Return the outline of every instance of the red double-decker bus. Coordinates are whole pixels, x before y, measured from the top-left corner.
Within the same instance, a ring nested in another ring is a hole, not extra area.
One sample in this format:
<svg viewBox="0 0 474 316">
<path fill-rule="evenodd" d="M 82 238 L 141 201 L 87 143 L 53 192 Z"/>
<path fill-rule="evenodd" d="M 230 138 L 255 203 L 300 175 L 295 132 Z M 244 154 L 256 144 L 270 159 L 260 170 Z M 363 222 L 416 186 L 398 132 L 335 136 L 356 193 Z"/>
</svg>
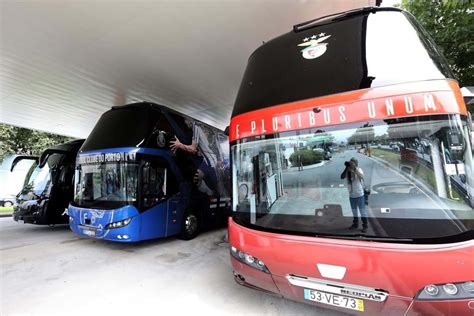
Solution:
<svg viewBox="0 0 474 316">
<path fill-rule="evenodd" d="M 445 61 L 430 38 L 410 14 L 401 10 L 384 8 L 364 8 L 296 25 L 293 30 L 262 45 L 250 56 L 234 108 L 230 128 L 233 189 L 233 215 L 229 222 L 230 251 L 235 280 L 242 285 L 280 295 L 286 298 L 351 313 L 385 314 L 441 314 L 472 315 L 474 311 L 474 196 L 473 145 L 470 136 L 472 125 L 458 85 Z"/>
</svg>

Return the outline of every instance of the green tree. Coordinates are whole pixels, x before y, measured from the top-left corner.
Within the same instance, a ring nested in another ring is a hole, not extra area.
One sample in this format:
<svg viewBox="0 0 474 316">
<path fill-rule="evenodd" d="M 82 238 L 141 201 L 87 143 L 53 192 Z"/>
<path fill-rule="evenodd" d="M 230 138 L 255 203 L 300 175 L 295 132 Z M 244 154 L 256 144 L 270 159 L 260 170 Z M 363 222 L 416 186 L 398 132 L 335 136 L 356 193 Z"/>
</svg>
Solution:
<svg viewBox="0 0 474 316">
<path fill-rule="evenodd" d="M 39 155 L 42 151 L 51 146 L 66 142 L 72 140 L 72 138 L 44 132 L 23 128 L 13 126 L 4 124 L 0 124 L 0 163 L 6 154 L 26 154 Z"/>
<path fill-rule="evenodd" d="M 297 166 L 298 160 L 297 156 L 300 155 L 301 162 L 303 166 L 305 166 L 320 163 L 323 159 L 323 153 L 319 152 L 320 151 L 315 151 L 308 149 L 301 149 L 291 154 L 289 159 L 292 165 L 293 166 Z"/>
<path fill-rule="evenodd" d="M 354 145 L 361 144 L 368 146 L 369 144 L 375 140 L 375 133 L 373 125 L 369 123 L 366 123 L 361 126 L 355 130 L 355 131 L 348 139 L 348 144 Z"/>
<path fill-rule="evenodd" d="M 414 15 L 431 36 L 438 47 L 446 58 L 459 82 L 461 86 L 474 86 L 474 1 L 470 0 L 402 0 L 401 7 Z M 469 112 L 474 113 L 474 106 L 470 106 Z"/>
</svg>

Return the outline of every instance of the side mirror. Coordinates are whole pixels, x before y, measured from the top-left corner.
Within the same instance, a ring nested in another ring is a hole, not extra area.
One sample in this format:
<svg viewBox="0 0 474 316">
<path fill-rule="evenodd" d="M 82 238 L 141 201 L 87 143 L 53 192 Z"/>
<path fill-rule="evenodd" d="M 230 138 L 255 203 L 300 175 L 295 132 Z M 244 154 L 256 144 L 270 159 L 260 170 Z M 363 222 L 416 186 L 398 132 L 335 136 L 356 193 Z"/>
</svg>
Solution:
<svg viewBox="0 0 474 316">
<path fill-rule="evenodd" d="M 62 185 L 66 185 L 67 187 L 68 183 L 67 184 L 66 180 L 68 169 L 67 167 L 64 167 L 60 168 L 60 171 L 59 180 Z"/>
<path fill-rule="evenodd" d="M 39 167 L 42 168 L 44 167 L 47 162 L 48 158 L 49 158 L 50 154 L 45 152 L 46 153 L 44 153 L 40 156 L 39 163 Z"/>
<path fill-rule="evenodd" d="M 473 106 L 474 104 L 474 86 L 466 86 L 461 88 L 461 93 L 465 102 L 466 106 Z"/>
<path fill-rule="evenodd" d="M 149 163 L 145 163 L 145 164 L 142 168 L 142 183 L 149 183 L 150 173 L 150 167 Z"/>
<path fill-rule="evenodd" d="M 238 191 L 238 201 L 241 202 L 247 199 L 249 191 L 249 189 L 248 185 L 243 183 L 243 184 L 240 185 Z"/>
</svg>

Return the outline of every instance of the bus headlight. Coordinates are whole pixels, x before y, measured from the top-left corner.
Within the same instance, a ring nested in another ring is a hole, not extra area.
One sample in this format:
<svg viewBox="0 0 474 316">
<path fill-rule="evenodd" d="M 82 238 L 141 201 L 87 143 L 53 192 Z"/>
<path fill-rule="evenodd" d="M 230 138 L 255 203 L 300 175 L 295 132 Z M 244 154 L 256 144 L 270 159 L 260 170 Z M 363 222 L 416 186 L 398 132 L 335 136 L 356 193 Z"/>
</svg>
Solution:
<svg viewBox="0 0 474 316">
<path fill-rule="evenodd" d="M 467 281 L 465 282 L 452 283 L 438 284 L 431 284 L 424 287 L 424 289 L 420 290 L 415 299 L 422 300 L 439 300 L 462 299 L 470 299 L 474 298 L 474 281 Z"/>
<path fill-rule="evenodd" d="M 474 294 L 474 283 L 473 281 L 470 281 L 462 283 L 462 287 L 465 291 L 469 293 Z"/>
<path fill-rule="evenodd" d="M 249 266 L 266 273 L 270 273 L 268 269 L 265 265 L 263 261 L 251 255 L 241 251 L 235 247 L 231 246 L 230 252 L 233 257 L 239 261 Z"/>
<path fill-rule="evenodd" d="M 435 285 L 431 284 L 427 286 L 424 289 L 424 291 L 428 294 L 432 296 L 434 296 L 438 295 L 439 291 L 438 287 Z"/>
<path fill-rule="evenodd" d="M 110 223 L 105 226 L 105 229 L 109 229 L 120 228 L 126 226 L 131 222 L 132 218 L 127 218 L 127 219 L 116 222 L 114 222 Z"/>
<path fill-rule="evenodd" d="M 444 292 L 450 295 L 456 295 L 458 293 L 458 289 L 456 285 L 451 283 L 443 285 L 443 288 Z"/>
</svg>

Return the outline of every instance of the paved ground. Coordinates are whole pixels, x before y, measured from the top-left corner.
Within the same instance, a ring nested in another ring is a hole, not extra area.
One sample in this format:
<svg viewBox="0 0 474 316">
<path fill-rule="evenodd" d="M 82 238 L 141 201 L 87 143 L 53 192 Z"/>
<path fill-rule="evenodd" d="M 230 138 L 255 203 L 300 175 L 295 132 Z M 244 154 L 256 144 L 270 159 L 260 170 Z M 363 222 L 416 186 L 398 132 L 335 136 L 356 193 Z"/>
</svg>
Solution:
<svg viewBox="0 0 474 316">
<path fill-rule="evenodd" d="M 79 238 L 72 233 L 67 226 L 53 228 L 40 226 L 16 224 L 11 218 L 0 218 L 0 315 L 168 315 L 172 314 L 207 315 L 341 315 L 334 312 L 264 294 L 238 285 L 233 280 L 228 251 L 228 244 L 224 242 L 225 229 L 205 233 L 191 241 L 183 241 L 172 238 L 133 244 L 122 244 Z"/>
</svg>

